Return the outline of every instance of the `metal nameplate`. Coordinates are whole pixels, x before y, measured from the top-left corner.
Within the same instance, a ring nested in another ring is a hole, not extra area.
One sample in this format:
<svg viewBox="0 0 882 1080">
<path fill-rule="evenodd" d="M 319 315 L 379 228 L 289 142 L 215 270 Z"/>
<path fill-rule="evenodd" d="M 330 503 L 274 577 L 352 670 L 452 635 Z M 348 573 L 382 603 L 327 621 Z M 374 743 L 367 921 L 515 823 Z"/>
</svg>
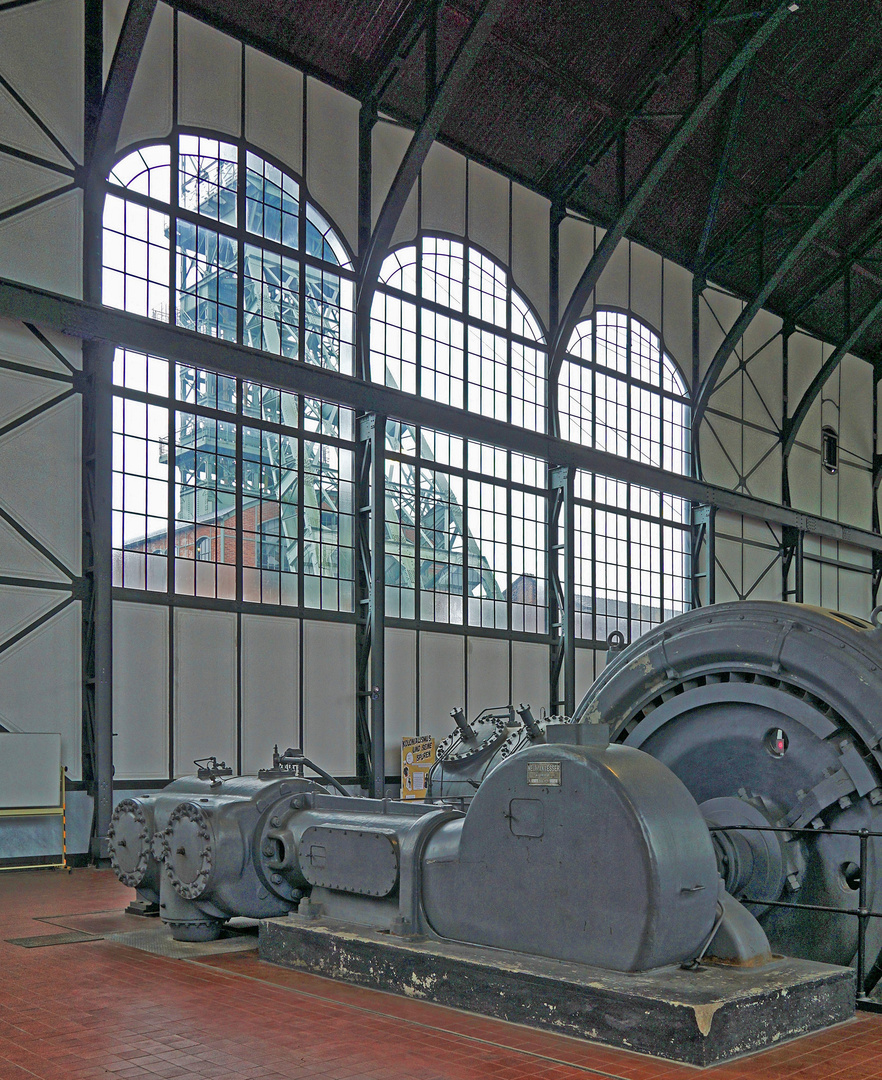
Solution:
<svg viewBox="0 0 882 1080">
<path fill-rule="evenodd" d="M 527 786 L 561 786 L 561 762 L 527 762 Z"/>
</svg>

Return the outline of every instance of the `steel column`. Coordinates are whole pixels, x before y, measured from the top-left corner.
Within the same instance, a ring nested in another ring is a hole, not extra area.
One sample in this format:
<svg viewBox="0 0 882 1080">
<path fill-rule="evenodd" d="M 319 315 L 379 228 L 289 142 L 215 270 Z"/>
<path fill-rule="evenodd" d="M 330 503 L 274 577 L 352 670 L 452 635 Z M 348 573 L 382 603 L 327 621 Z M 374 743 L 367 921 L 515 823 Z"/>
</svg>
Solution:
<svg viewBox="0 0 882 1080">
<path fill-rule="evenodd" d="M 561 467 L 550 470 L 549 495 L 549 578 L 554 613 L 551 626 L 552 640 L 550 658 L 551 712 L 573 716 L 576 704 L 575 645 L 576 635 L 575 582 L 575 469 L 571 467 Z M 560 689 L 561 674 L 563 674 L 563 696 Z"/>
<path fill-rule="evenodd" d="M 82 508 L 84 597 L 82 605 L 84 772 L 95 800 L 90 853 L 98 862 L 108 858 L 107 836 L 113 805 L 112 628 L 111 568 L 112 564 L 111 514 L 112 496 L 112 382 L 113 342 L 84 341 L 81 387 L 83 399 L 82 430 L 83 493 Z M 103 5 L 100 0 L 87 0 L 84 11 L 85 157 L 83 215 L 83 299 L 97 305 L 101 299 L 104 181 L 113 159 L 128 98 L 157 0 L 130 0 L 107 78 L 102 89 Z"/>
<path fill-rule="evenodd" d="M 692 608 L 714 604 L 716 600 L 716 571 L 715 528 L 716 508 L 711 505 L 691 505 L 692 540 L 691 563 L 691 581 L 692 593 L 691 604 Z M 706 569 L 702 572 L 700 568 L 700 559 L 703 551 Z M 701 596 L 701 581 L 705 582 L 705 597 L 703 603 Z"/>
<path fill-rule="evenodd" d="M 385 721 L 384 710 L 385 632 L 385 417 L 364 414 L 359 420 L 356 470 L 358 510 L 357 533 L 357 587 L 358 619 L 356 664 L 357 678 L 357 740 L 359 777 L 373 798 L 382 798 L 385 793 Z"/>
</svg>

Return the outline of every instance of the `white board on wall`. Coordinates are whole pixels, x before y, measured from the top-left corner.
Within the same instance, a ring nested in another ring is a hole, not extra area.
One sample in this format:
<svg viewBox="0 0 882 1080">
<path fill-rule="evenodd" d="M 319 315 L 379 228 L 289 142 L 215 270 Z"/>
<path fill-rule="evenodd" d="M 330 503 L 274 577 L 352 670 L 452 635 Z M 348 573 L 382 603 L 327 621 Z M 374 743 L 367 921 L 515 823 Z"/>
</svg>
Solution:
<svg viewBox="0 0 882 1080">
<path fill-rule="evenodd" d="M 230 764 L 235 764 L 237 695 L 236 658 L 236 617 L 231 613 L 178 608 L 174 614 L 174 771 L 176 776 L 193 773 L 193 760 L 213 755 Z"/>
<path fill-rule="evenodd" d="M 355 774 L 355 626 L 348 624 L 303 621 L 304 647 L 304 753 L 318 765 L 337 776 L 349 776 Z"/>
<path fill-rule="evenodd" d="M 113 686 L 114 775 L 118 779 L 167 779 L 169 769 L 168 752 L 169 729 L 168 722 L 168 650 L 169 620 L 167 607 L 161 605 L 115 601 L 113 607 Z"/>
</svg>

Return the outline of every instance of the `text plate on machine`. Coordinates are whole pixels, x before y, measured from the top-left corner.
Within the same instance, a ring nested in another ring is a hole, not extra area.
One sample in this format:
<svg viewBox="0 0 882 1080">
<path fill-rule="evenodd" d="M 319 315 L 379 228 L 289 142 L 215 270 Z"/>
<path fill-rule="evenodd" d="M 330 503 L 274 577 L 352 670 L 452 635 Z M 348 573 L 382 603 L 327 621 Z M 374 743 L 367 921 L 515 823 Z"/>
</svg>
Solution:
<svg viewBox="0 0 882 1080">
<path fill-rule="evenodd" d="M 561 762 L 527 762 L 527 786 L 561 786 Z"/>
</svg>

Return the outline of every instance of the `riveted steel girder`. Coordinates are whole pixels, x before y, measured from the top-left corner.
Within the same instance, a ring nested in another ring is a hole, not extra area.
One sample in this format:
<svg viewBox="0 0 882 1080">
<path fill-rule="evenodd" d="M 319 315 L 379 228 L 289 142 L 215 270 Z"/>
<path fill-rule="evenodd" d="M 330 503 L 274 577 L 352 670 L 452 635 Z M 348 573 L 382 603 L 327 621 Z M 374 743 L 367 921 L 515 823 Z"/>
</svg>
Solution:
<svg viewBox="0 0 882 1080">
<path fill-rule="evenodd" d="M 831 222 L 835 216 L 856 193 L 866 181 L 882 164 L 882 149 L 877 149 L 852 178 L 828 203 L 801 234 L 746 305 L 720 345 L 707 370 L 695 395 L 693 407 L 693 431 L 697 431 L 722 370 L 753 319 L 780 283 L 793 269 L 807 248 Z"/>
<path fill-rule="evenodd" d="M 688 114 L 684 116 L 664 145 L 659 151 L 626 201 L 617 219 L 606 232 L 575 288 L 556 331 L 549 359 L 552 396 L 571 335 L 595 286 L 619 242 L 680 152 L 689 141 L 724 92 L 741 73 L 790 13 L 786 2 L 775 6 L 762 20 L 761 24 L 719 73 Z M 556 409 L 552 404 L 552 419 L 556 423 Z"/>
<path fill-rule="evenodd" d="M 0 316 L 29 322 L 82 339 L 104 342 L 186 363 L 208 367 L 223 374 L 263 381 L 284 389 L 338 403 L 349 408 L 365 410 L 416 425 L 422 425 L 563 465 L 567 465 L 773 523 L 788 525 L 882 553 L 882 535 L 818 517 L 679 474 L 488 417 L 303 362 L 204 335 L 163 322 L 66 297 L 36 287 L 0 278 Z"/>
</svg>

